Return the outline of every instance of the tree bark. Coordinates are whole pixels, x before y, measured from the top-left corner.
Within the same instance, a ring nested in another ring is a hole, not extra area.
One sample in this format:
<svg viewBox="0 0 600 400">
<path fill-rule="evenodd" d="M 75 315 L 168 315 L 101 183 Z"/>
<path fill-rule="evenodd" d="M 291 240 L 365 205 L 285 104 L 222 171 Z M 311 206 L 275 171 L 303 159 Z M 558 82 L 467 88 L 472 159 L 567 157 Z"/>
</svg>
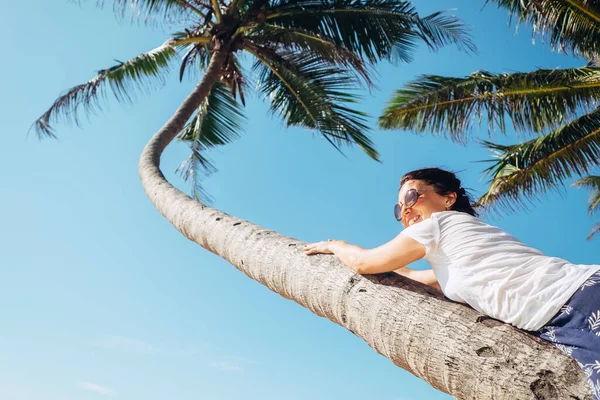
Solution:
<svg viewBox="0 0 600 400">
<path fill-rule="evenodd" d="M 524 332 L 483 315 L 467 306 L 449 301 L 437 291 L 392 273 L 373 276 L 357 275 L 331 255 L 304 256 L 302 249 L 303 242 L 260 227 L 203 205 L 172 186 L 159 170 L 160 157 L 164 149 L 179 132 L 218 79 L 226 54 L 216 51 L 202 80 L 170 119 L 152 138 L 145 148 L 140 159 L 139 172 L 146 193 L 158 210 L 186 237 L 225 259 L 246 274 L 279 294 L 348 329 L 398 366 L 425 380 L 434 387 L 459 399 L 543 399 L 547 400 L 592 399 L 585 374 L 576 363 L 553 346 Z"/>
</svg>

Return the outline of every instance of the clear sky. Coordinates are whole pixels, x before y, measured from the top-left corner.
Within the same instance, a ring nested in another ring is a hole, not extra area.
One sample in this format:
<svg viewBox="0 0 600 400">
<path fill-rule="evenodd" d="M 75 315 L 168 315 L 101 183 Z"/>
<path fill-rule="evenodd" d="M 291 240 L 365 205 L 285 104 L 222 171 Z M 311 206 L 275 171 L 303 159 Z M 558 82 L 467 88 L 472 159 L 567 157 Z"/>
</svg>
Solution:
<svg viewBox="0 0 600 400">
<path fill-rule="evenodd" d="M 0 319 L 0 398 L 10 400 L 77 400 L 118 398 L 130 400 L 197 399 L 286 399 L 405 400 L 450 398 L 381 356 L 348 331 L 275 294 L 180 235 L 156 212 L 144 195 L 137 173 L 138 157 L 145 143 L 170 115 L 193 86 L 191 81 L 180 84 L 174 72 L 165 87 L 137 95 L 135 105 L 121 105 L 110 99 L 104 111 L 83 121 L 81 129 L 65 124 L 57 126 L 59 139 L 38 141 L 34 134 L 26 135 L 31 124 L 61 92 L 92 77 L 97 71 L 162 44 L 170 30 L 133 25 L 115 18 L 109 5 L 100 11 L 92 1 L 34 1 L 14 2 L 0 16 L 0 36 L 4 38 L 0 67 L 1 119 L 6 142 L 0 151 L 2 217 L 0 233 Z M 344 158 L 315 134 L 299 129 L 286 129 L 279 119 L 268 115 L 265 105 L 254 95 L 247 105 L 248 127 L 240 140 L 210 154 L 219 171 L 205 182 L 217 208 L 307 242 L 335 238 L 371 248 L 392 238 L 402 229 L 392 216 L 399 177 L 409 169 L 439 165 L 459 172 L 465 185 L 481 195 L 485 187 L 478 161 L 490 156 L 474 142 L 465 148 L 443 139 L 400 131 L 372 131 L 383 162 L 375 163 L 357 149 L 348 149 Z M 376 117 L 394 89 L 421 73 L 461 76 L 479 69 L 503 72 L 584 65 L 584 61 L 551 52 L 543 43 L 533 46 L 528 29 L 509 27 L 506 12 L 473 0 L 434 0 L 414 2 L 421 13 L 451 8 L 471 26 L 480 54 L 469 56 L 450 48 L 432 54 L 422 46 L 411 65 L 380 65 L 379 90 L 366 94 L 360 107 Z M 594 222 L 586 215 L 586 191 L 570 189 L 566 193 L 550 195 L 529 211 L 505 217 L 484 218 L 546 253 L 578 263 L 600 263 L 598 241 L 584 241 Z M 173 173 L 189 153 L 181 144 L 170 147 L 163 158 L 163 172 L 187 193 L 191 187 Z"/>
</svg>

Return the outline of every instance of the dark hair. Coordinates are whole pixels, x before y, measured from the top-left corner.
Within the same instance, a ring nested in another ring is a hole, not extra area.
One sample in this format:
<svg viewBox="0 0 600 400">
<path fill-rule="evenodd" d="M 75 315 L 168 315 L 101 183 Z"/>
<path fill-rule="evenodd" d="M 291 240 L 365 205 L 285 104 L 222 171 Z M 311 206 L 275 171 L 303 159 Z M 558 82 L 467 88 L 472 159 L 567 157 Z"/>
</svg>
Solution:
<svg viewBox="0 0 600 400">
<path fill-rule="evenodd" d="M 439 194 L 444 195 L 455 192 L 457 196 L 455 203 L 452 206 L 451 210 L 464 212 L 474 216 L 478 216 L 472 205 L 472 199 L 469 193 L 461 186 L 461 182 L 454 173 L 438 168 L 423 168 L 406 173 L 400 180 L 400 187 L 407 181 L 412 180 L 422 180 L 433 186 Z"/>
</svg>

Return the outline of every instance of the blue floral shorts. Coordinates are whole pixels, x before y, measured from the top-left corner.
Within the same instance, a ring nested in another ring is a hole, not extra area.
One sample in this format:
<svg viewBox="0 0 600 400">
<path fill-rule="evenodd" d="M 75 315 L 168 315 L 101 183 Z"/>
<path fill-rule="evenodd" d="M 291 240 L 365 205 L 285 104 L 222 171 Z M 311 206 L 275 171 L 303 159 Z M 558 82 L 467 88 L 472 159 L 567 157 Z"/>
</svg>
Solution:
<svg viewBox="0 0 600 400">
<path fill-rule="evenodd" d="M 553 344 L 565 353 L 577 361 L 579 365 L 585 372 L 589 380 L 590 389 L 595 399 L 600 400 L 600 271 L 598 271 L 585 282 L 561 309 L 547 324 L 534 334 L 539 337 Z"/>
</svg>

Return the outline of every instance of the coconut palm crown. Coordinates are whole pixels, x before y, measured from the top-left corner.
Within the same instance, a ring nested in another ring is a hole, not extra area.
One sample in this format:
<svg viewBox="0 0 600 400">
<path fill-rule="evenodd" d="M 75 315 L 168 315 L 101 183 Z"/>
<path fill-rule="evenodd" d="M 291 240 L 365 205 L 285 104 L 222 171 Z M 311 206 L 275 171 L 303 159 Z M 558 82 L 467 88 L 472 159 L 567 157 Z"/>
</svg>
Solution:
<svg viewBox="0 0 600 400">
<path fill-rule="evenodd" d="M 259 92 L 269 99 L 271 111 L 282 116 L 288 126 L 302 126 L 316 131 L 338 149 L 340 144 L 357 144 L 372 158 L 377 159 L 378 155 L 369 137 L 365 114 L 353 108 L 359 97 L 352 91 L 361 85 L 372 87 L 373 63 L 384 60 L 409 62 L 418 42 L 423 40 L 432 50 L 451 43 L 467 51 L 476 50 L 464 27 L 457 18 L 438 12 L 421 18 L 409 2 L 393 0 L 115 0 L 113 5 L 117 12 L 125 16 L 130 9 L 131 15 L 147 21 L 184 21 L 186 26 L 158 47 L 133 59 L 99 71 L 97 76 L 85 83 L 69 89 L 35 122 L 34 127 L 39 136 L 55 136 L 53 124 L 62 118 L 79 123 L 77 111 L 91 111 L 100 106 L 99 100 L 109 89 L 119 101 L 130 101 L 130 91 L 165 82 L 170 67 L 180 58 L 179 77 L 206 69 L 216 50 L 227 53 L 219 71 L 220 78 L 181 133 L 179 139 L 189 143 L 193 155 L 180 167 L 184 177 L 193 179 L 196 198 L 204 196 L 199 181 L 201 174 L 215 170 L 204 155 L 203 150 L 230 142 L 241 133 L 244 115 L 237 98 L 244 104 L 248 81 L 255 81 Z M 251 72 L 243 70 L 239 59 L 240 53 L 249 53 L 254 61 Z"/>
<path fill-rule="evenodd" d="M 500 211 L 513 211 L 527 206 L 533 199 L 550 190 L 561 190 L 566 180 L 589 173 L 600 164 L 600 69 L 597 63 L 600 53 L 600 0 L 579 1 L 563 0 L 487 0 L 509 10 L 514 20 L 533 24 L 533 34 L 546 40 L 556 50 L 586 57 L 590 62 L 580 68 L 558 69 L 541 69 L 527 73 L 498 74 L 485 71 L 478 71 L 466 77 L 456 78 L 431 75 L 424 75 L 395 92 L 379 120 L 379 126 L 384 129 L 409 129 L 418 133 L 426 131 L 447 136 L 460 143 L 468 140 L 472 125 L 486 121 L 489 132 L 496 131 L 506 132 L 508 119 L 525 140 L 513 145 L 502 145 L 488 141 L 482 141 L 494 156 L 484 174 L 491 177 L 488 190 L 477 202 L 485 208 Z"/>
</svg>

